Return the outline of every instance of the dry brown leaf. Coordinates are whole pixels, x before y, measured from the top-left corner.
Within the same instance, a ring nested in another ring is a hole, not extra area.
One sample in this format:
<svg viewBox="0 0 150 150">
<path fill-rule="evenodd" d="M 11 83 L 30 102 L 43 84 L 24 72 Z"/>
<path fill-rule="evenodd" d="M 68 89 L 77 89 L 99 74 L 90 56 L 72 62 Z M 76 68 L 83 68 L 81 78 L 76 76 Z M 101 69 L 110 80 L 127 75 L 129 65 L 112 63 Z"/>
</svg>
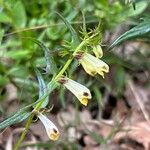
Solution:
<svg viewBox="0 0 150 150">
<path fill-rule="evenodd" d="M 12 129 L 8 127 L 9 128 L 5 128 L 5 129 L 1 131 L 0 136 L 0 144 L 1 144 L 6 141 L 7 141 L 8 138 L 12 131 Z"/>
<path fill-rule="evenodd" d="M 72 124 L 75 122 L 76 118 L 76 112 L 74 107 L 70 106 L 68 106 L 67 111 L 60 111 L 57 116 L 57 119 L 60 126 L 63 127 L 67 125 Z"/>
<path fill-rule="evenodd" d="M 13 84 L 10 84 L 6 85 L 6 88 L 7 96 L 5 100 L 5 101 L 10 102 L 17 99 L 18 95 L 17 97 L 17 89 Z"/>
<path fill-rule="evenodd" d="M 129 83 L 126 88 L 125 95 L 128 101 L 128 102 L 132 108 L 132 116 L 130 117 L 130 121 L 132 124 L 136 122 L 143 121 L 145 117 L 145 119 L 149 122 L 150 114 L 150 108 L 148 106 L 150 105 L 149 96 L 150 90 L 139 86 L 136 84 L 130 81 L 129 82 Z"/>
<path fill-rule="evenodd" d="M 83 139 L 86 146 L 93 146 L 93 147 L 97 144 L 96 141 L 95 141 L 90 137 L 92 136 L 86 135 L 85 135 Z"/>
<path fill-rule="evenodd" d="M 134 140 L 139 143 L 143 144 L 143 145 L 145 148 L 145 150 L 149 150 L 150 148 L 150 127 L 149 123 L 145 121 L 146 122 L 140 122 L 135 124 L 131 126 L 127 126 L 122 128 L 126 131 L 122 132 L 121 131 L 116 134 L 114 138 L 116 141 L 120 141 L 119 140 L 127 137 L 132 139 L 133 140 Z"/>
<path fill-rule="evenodd" d="M 80 138 L 81 136 L 81 135 L 77 130 L 75 127 L 69 127 L 67 131 L 67 135 L 68 139 L 69 142 L 73 142 Z"/>
<path fill-rule="evenodd" d="M 13 150 L 13 145 L 14 135 L 20 133 L 25 129 L 23 128 L 18 128 L 14 130 L 13 129 L 9 136 L 6 142 L 5 150 Z"/>
<path fill-rule="evenodd" d="M 82 149 L 84 150 L 101 150 L 99 146 L 87 146 Z"/>
</svg>

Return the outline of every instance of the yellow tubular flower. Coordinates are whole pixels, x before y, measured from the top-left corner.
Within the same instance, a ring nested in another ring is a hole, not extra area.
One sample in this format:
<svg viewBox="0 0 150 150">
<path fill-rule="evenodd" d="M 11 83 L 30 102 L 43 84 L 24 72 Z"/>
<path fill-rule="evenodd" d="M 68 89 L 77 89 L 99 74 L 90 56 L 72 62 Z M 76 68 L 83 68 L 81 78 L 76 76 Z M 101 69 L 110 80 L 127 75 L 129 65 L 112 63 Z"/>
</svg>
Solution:
<svg viewBox="0 0 150 150">
<path fill-rule="evenodd" d="M 109 71 L 109 67 L 106 63 L 90 54 L 86 53 L 79 53 L 79 54 L 77 53 L 75 57 L 77 58 L 83 67 L 84 69 L 89 75 L 94 76 L 98 73 L 99 74 L 104 78 L 104 73 L 108 73 Z"/>
<path fill-rule="evenodd" d="M 74 94 L 83 105 L 87 106 L 89 98 L 90 99 L 91 99 L 91 95 L 90 90 L 86 87 L 82 85 L 77 82 L 75 82 L 75 81 L 63 76 L 59 79 L 59 83 L 63 84 L 64 86 Z"/>
<path fill-rule="evenodd" d="M 42 114 L 43 113 L 38 112 L 37 115 L 39 119 L 40 119 L 44 126 L 46 130 L 47 134 L 50 139 L 54 141 L 58 140 L 60 134 L 59 133 L 58 129 L 54 124 L 54 123 L 50 121 L 47 117 Z"/>
<path fill-rule="evenodd" d="M 103 52 L 101 46 L 99 45 L 95 45 L 97 46 L 93 46 L 93 51 L 94 53 L 97 58 L 101 58 L 103 56 Z"/>
</svg>

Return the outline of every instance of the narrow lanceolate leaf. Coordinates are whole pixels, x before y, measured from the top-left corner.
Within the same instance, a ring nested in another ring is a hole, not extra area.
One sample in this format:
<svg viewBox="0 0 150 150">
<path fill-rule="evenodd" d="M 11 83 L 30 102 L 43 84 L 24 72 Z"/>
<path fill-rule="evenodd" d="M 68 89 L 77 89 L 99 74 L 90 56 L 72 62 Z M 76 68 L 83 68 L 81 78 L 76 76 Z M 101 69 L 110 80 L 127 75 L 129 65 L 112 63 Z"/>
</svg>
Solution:
<svg viewBox="0 0 150 150">
<path fill-rule="evenodd" d="M 47 84 L 47 88 L 45 92 L 44 90 L 44 93 L 37 101 L 32 104 L 33 107 L 36 107 L 38 104 L 39 108 L 43 107 L 46 103 L 45 100 L 49 95 L 58 85 L 58 83 L 55 83 L 57 82 L 53 80 Z"/>
<path fill-rule="evenodd" d="M 47 87 L 41 74 L 39 70 L 36 69 L 36 73 L 39 85 L 39 98 L 41 98 L 45 93 L 46 95 L 47 89 Z M 41 106 L 41 108 L 42 108 L 46 107 L 49 101 L 49 96 L 47 96 L 43 102 Z"/>
<path fill-rule="evenodd" d="M 38 40 L 33 38 L 28 38 L 30 39 L 34 42 L 39 46 L 40 46 L 40 48 L 44 51 L 44 55 L 46 62 L 46 73 L 54 75 L 56 75 L 57 71 L 57 67 L 53 57 L 54 56 L 50 55 L 50 49 L 49 51 L 48 47 L 47 47 L 43 44 L 44 43 Z"/>
<path fill-rule="evenodd" d="M 150 36 L 150 18 L 145 18 L 144 21 L 143 20 L 140 24 L 128 31 L 123 34 L 117 39 L 113 42 L 109 48 L 110 49 L 120 44 L 125 41 L 132 39 L 141 38 L 139 39 L 144 38 L 148 38 L 149 40 Z"/>
<path fill-rule="evenodd" d="M 75 48 L 79 43 L 79 39 L 78 36 L 76 32 L 72 26 L 61 14 L 57 12 L 58 15 L 62 20 L 65 24 L 68 29 L 70 30 L 72 37 L 72 42 Z"/>
<path fill-rule="evenodd" d="M 31 107 L 35 107 L 37 104 L 40 105 L 41 108 L 42 104 L 47 96 L 49 96 L 49 95 L 58 85 L 58 83 L 56 81 L 52 80 L 47 84 L 47 89 L 45 93 L 44 91 L 44 95 L 41 96 L 38 100 L 33 103 L 28 105 L 21 109 L 22 110 L 26 110 Z"/>
<path fill-rule="evenodd" d="M 28 112 L 23 109 L 19 111 L 13 115 L 2 122 L 0 124 L 0 130 L 5 128 L 16 123 L 22 122 L 23 121 L 28 118 L 31 113 L 32 112 Z"/>
<path fill-rule="evenodd" d="M 32 107 L 34 107 L 38 104 L 40 107 L 44 105 L 43 104 L 46 98 L 58 85 L 53 79 L 47 86 L 47 91 L 35 102 L 24 107 L 17 112 L 13 115 L 8 118 L 0 123 L 0 130 L 5 128 L 9 126 L 14 124 L 19 123 L 28 118 L 32 112 L 29 112 L 28 109 Z"/>
</svg>

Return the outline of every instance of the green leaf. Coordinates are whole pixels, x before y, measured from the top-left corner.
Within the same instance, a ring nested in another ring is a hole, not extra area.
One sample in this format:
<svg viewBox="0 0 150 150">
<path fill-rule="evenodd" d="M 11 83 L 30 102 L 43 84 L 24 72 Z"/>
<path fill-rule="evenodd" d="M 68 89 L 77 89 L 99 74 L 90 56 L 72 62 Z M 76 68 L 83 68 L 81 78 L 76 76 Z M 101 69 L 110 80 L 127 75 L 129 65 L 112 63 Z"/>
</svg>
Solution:
<svg viewBox="0 0 150 150">
<path fill-rule="evenodd" d="M 31 113 L 32 112 L 28 112 L 24 110 L 21 110 L 19 111 L 13 115 L 2 122 L 0 124 L 0 130 L 7 127 L 16 123 L 22 122 L 24 120 L 28 118 Z"/>
<path fill-rule="evenodd" d="M 5 86 L 8 82 L 9 84 L 9 79 L 6 77 L 0 74 L 0 87 L 3 86 Z"/>
<path fill-rule="evenodd" d="M 41 109 L 41 107 L 42 107 L 46 97 L 49 96 L 49 95 L 58 85 L 56 81 L 53 80 L 47 84 L 47 89 L 41 97 L 35 102 L 27 106 L 27 107 L 32 106 L 34 106 L 35 108 L 36 104 L 39 104 Z"/>
<path fill-rule="evenodd" d="M 26 78 L 27 79 L 21 78 L 14 77 L 16 78 L 13 79 L 16 84 L 21 87 L 24 87 L 24 90 L 31 91 L 29 92 L 34 91 L 37 89 L 38 89 L 38 84 L 34 81 L 30 79 Z"/>
<path fill-rule="evenodd" d="M 11 21 L 11 20 L 5 13 L 1 12 L 0 15 L 0 23 L 10 23 Z"/>
<path fill-rule="evenodd" d="M 54 75 L 56 75 L 57 71 L 57 67 L 55 62 L 53 56 L 52 56 L 48 53 L 50 53 L 50 51 L 42 42 L 38 40 L 33 38 L 28 38 L 30 39 L 34 42 L 39 46 L 40 46 L 40 47 L 44 52 L 46 63 L 47 67 L 46 65 L 46 73 Z"/>
<path fill-rule="evenodd" d="M 103 102 L 102 95 L 98 87 L 96 86 L 94 86 L 93 89 L 96 99 L 100 107 L 103 107 Z"/>
<path fill-rule="evenodd" d="M 23 3 L 21 1 L 17 1 L 14 5 L 13 3 L 14 6 L 12 10 L 11 11 L 12 20 L 16 28 L 21 28 L 25 27 L 27 20 L 25 9 Z"/>
<path fill-rule="evenodd" d="M 40 106 L 40 108 L 42 104 L 47 96 L 49 96 L 49 95 L 58 85 L 58 83 L 56 81 L 52 80 L 47 84 L 47 91 L 44 93 L 45 94 L 41 96 L 38 100 L 33 103 L 28 105 L 21 109 L 22 110 L 26 110 L 31 107 L 33 106 L 34 108 L 39 102 Z"/>
<path fill-rule="evenodd" d="M 7 57 L 14 59 L 19 60 L 26 58 L 28 58 L 30 56 L 31 52 L 29 50 L 25 50 L 21 49 L 23 50 L 12 51 L 8 51 L 4 53 L 4 56 Z"/>
<path fill-rule="evenodd" d="M 38 69 L 34 70 L 36 71 L 36 73 L 39 85 L 39 98 L 40 98 L 46 93 L 47 89 L 47 87 L 41 74 L 39 70 Z M 41 108 L 45 108 L 47 105 L 49 101 L 49 96 L 47 96 L 41 106 Z"/>
<path fill-rule="evenodd" d="M 110 49 L 120 44 L 125 41 L 132 39 L 141 38 L 150 38 L 150 18 L 145 18 L 144 21 L 143 20 L 140 24 L 128 31 L 123 34 L 117 39 L 113 42 L 109 48 Z"/>
<path fill-rule="evenodd" d="M 140 1 L 136 3 L 136 9 L 133 9 L 133 7 L 134 5 L 132 7 L 129 7 L 126 12 L 126 14 L 128 17 L 136 16 L 142 13 L 147 8 L 148 2 L 145 1 Z M 133 4 L 134 4 L 134 3 Z"/>
<path fill-rule="evenodd" d="M 123 67 L 118 67 L 115 72 L 114 79 L 114 86 L 115 84 L 114 88 L 117 95 L 121 95 L 124 90 L 125 82 L 125 72 Z"/>
<path fill-rule="evenodd" d="M 34 107 L 38 104 L 39 104 L 41 108 L 42 104 L 47 96 L 59 85 L 53 80 L 47 85 L 47 90 L 44 95 L 43 95 L 35 102 L 31 104 L 28 104 L 30 105 L 24 107 L 17 112 L 13 115 L 7 119 L 0 123 L 0 129 L 2 129 L 9 126 L 14 124 L 17 123 L 21 122 L 27 118 L 29 117 L 32 112 L 29 112 L 26 110 L 33 106 Z"/>
<path fill-rule="evenodd" d="M 41 103 L 42 104 L 46 97 L 50 95 L 49 94 L 58 86 L 58 83 L 56 81 L 52 80 L 47 84 L 47 90 L 44 94 L 44 95 L 41 96 L 37 101 L 33 103 L 28 105 L 29 106 L 25 106 L 25 107 L 21 109 L 27 109 L 33 106 L 33 108 L 36 104 Z"/>
<path fill-rule="evenodd" d="M 57 12 L 58 15 L 62 20 L 65 24 L 68 29 L 70 30 L 72 37 L 73 48 L 77 46 L 79 44 L 79 40 L 78 36 L 76 32 L 72 26 L 61 14 Z"/>
<path fill-rule="evenodd" d="M 7 71 L 7 74 L 13 76 L 21 78 L 26 78 L 28 76 L 29 72 L 28 68 L 22 65 L 14 65 L 11 69 Z"/>
</svg>

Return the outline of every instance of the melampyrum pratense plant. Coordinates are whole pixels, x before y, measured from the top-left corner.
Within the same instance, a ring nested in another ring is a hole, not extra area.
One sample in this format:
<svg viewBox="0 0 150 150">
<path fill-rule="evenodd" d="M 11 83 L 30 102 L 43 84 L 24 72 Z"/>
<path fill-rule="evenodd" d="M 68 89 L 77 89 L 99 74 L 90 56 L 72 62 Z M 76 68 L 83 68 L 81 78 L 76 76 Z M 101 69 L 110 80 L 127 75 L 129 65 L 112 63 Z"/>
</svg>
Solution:
<svg viewBox="0 0 150 150">
<path fill-rule="evenodd" d="M 69 69 L 70 64 L 76 59 L 83 68 L 87 74 L 94 77 L 98 73 L 103 79 L 105 74 L 109 72 L 109 66 L 104 62 L 100 59 L 103 55 L 103 52 L 101 48 L 101 38 L 102 38 L 100 29 L 100 25 L 94 29 L 89 32 L 87 32 L 85 22 L 85 18 L 83 21 L 83 27 L 81 31 L 82 35 L 82 38 L 79 38 L 77 34 L 73 28 L 67 21 L 65 18 L 64 18 L 59 14 L 58 14 L 61 19 L 63 20 L 67 27 L 70 31 L 72 36 L 72 38 L 71 42 L 67 42 L 69 49 L 69 57 L 67 61 L 64 65 L 61 70 L 58 71 L 57 65 L 54 63 L 52 55 L 49 60 L 48 58 L 47 66 L 46 70 L 50 71 L 53 76 L 50 82 L 46 85 L 39 70 L 37 69 L 36 68 L 36 73 L 39 84 L 39 99 L 35 102 L 23 108 L 18 111 L 13 115 L 2 122 L 0 124 L 0 129 L 2 129 L 13 124 L 21 122 L 26 119 L 28 119 L 26 123 L 25 128 L 20 137 L 15 145 L 14 150 L 18 150 L 19 147 L 21 143 L 25 137 L 28 131 L 33 120 L 33 116 L 37 116 L 44 126 L 47 134 L 50 139 L 56 141 L 59 137 L 60 133 L 58 129 L 54 124 L 54 123 L 47 118 L 44 114 L 44 110 L 46 110 L 46 105 L 47 107 L 49 99 L 48 97 L 51 92 L 59 86 L 63 86 L 73 93 L 76 97 L 81 103 L 82 104 L 86 106 L 88 103 L 91 98 L 92 100 L 92 96 L 89 89 L 83 85 L 71 79 L 65 75 L 66 70 Z M 41 42 L 37 40 L 31 38 L 31 40 L 35 42 L 37 44 L 44 50 L 45 54 L 47 57 L 46 53 L 48 52 L 48 48 Z"/>
</svg>

